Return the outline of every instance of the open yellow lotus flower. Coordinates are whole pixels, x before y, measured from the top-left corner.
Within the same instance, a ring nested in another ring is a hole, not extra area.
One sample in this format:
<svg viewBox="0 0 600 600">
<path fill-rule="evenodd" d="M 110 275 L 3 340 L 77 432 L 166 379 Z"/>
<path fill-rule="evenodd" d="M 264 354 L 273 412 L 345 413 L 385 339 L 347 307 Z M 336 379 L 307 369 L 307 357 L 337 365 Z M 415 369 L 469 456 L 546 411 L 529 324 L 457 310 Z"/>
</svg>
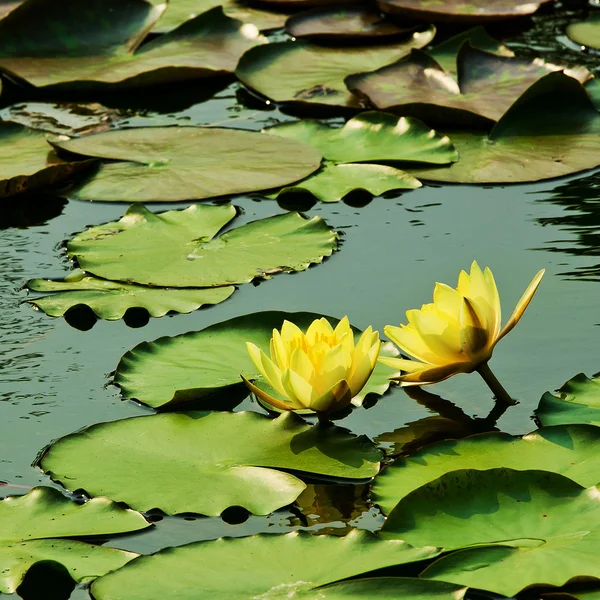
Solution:
<svg viewBox="0 0 600 600">
<path fill-rule="evenodd" d="M 264 378 L 281 397 L 276 398 L 254 385 L 242 376 L 245 383 L 256 396 L 267 403 L 282 410 L 309 409 L 325 415 L 346 407 L 354 396 L 360 392 L 369 378 L 376 364 L 380 348 L 379 334 L 369 327 L 365 330 L 356 344 L 348 319 L 344 317 L 334 329 L 325 317 L 312 322 L 305 334 L 293 323 L 285 320 L 280 331 L 274 329 L 270 344 L 270 358 L 254 344 L 247 341 L 246 346 L 251 359 Z"/>
<path fill-rule="evenodd" d="M 499 384 L 487 366 L 496 344 L 515 327 L 529 304 L 539 285 L 545 271 L 539 271 L 528 286 L 505 326 L 501 329 L 501 311 L 499 295 L 493 275 L 488 267 L 483 272 L 475 260 L 468 275 L 465 271 L 460 272 L 457 289 L 436 282 L 432 304 L 424 304 L 420 310 L 416 309 L 407 311 L 408 324 L 398 327 L 389 325 L 384 328 L 385 333 L 398 347 L 416 360 L 379 357 L 381 362 L 406 373 L 395 379 L 405 385 L 426 385 L 441 381 L 459 373 L 468 373 L 478 370 L 499 399 L 514 403 Z"/>
</svg>

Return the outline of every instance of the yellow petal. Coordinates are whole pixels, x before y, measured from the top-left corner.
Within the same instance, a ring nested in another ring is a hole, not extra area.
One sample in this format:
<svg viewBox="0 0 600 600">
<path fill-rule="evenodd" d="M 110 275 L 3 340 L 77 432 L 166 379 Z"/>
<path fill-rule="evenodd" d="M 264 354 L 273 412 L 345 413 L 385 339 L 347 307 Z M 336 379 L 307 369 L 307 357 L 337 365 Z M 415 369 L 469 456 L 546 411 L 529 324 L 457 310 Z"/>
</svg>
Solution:
<svg viewBox="0 0 600 600">
<path fill-rule="evenodd" d="M 492 316 L 488 318 L 488 329 L 490 332 L 490 339 L 495 340 L 499 334 L 501 325 L 501 306 L 499 294 L 495 280 L 491 271 L 487 266 L 484 271 L 484 275 L 489 291 L 492 315 Z"/>
<path fill-rule="evenodd" d="M 291 369 L 288 369 L 282 373 L 282 383 L 288 397 L 295 403 L 300 405 L 304 408 L 310 408 L 313 401 L 317 398 L 317 394 L 310 384 L 299 375 Z"/>
<path fill-rule="evenodd" d="M 281 371 L 266 354 L 253 343 L 247 342 L 246 346 L 251 359 L 264 378 L 276 391 L 284 396 L 287 395 L 283 387 L 281 377 Z"/>
<path fill-rule="evenodd" d="M 460 334 L 461 344 L 464 353 L 469 360 L 475 363 L 477 363 L 484 359 L 481 355 L 482 351 L 488 346 L 489 337 L 489 333 L 485 328 L 473 305 L 472 301 L 468 298 L 463 298 L 461 310 Z"/>
<path fill-rule="evenodd" d="M 356 396 L 363 388 L 373 372 L 374 365 L 371 361 L 371 357 L 367 354 L 361 361 L 356 364 L 353 364 L 351 374 L 347 380 L 351 393 L 351 397 Z M 378 349 L 376 348 L 377 352 L 378 354 Z"/>
<path fill-rule="evenodd" d="M 344 334 L 348 334 L 352 337 L 352 332 L 349 321 L 348 317 L 344 316 L 339 322 L 335 328 L 334 333 L 337 339 L 340 340 Z"/>
<path fill-rule="evenodd" d="M 256 386 L 248 380 L 242 375 L 241 377 L 246 385 L 251 391 L 256 396 L 263 401 L 281 410 L 296 410 L 304 408 L 291 402 L 287 403 L 272 396 Z"/>
<path fill-rule="evenodd" d="M 299 328 L 299 327 L 290 321 L 284 320 L 281 330 L 281 337 L 283 342 L 286 346 L 291 343 L 295 346 L 298 345 L 302 345 L 300 341 L 304 339 L 304 334 Z"/>
<path fill-rule="evenodd" d="M 328 390 L 314 401 L 311 407 L 314 410 L 319 412 L 330 413 L 347 407 L 351 403 L 352 395 L 348 383 L 344 380 L 337 382 Z"/>
<path fill-rule="evenodd" d="M 464 372 L 463 368 L 466 363 L 459 363 L 455 364 L 450 364 L 442 366 L 437 366 L 429 367 L 425 369 L 404 375 L 393 379 L 401 383 L 402 386 L 419 385 L 424 385 L 433 384 L 444 380 L 456 374 Z"/>
<path fill-rule="evenodd" d="M 411 373 L 429 368 L 431 365 L 417 361 L 379 355 L 378 362 L 400 371 Z"/>
<path fill-rule="evenodd" d="M 414 326 L 423 341 L 437 357 L 434 363 L 441 364 L 445 362 L 461 360 L 461 353 L 460 332 L 455 323 L 444 319 L 437 314 L 429 313 L 421 313 L 414 316 Z"/>
<path fill-rule="evenodd" d="M 396 346 L 411 356 L 424 363 L 435 363 L 439 357 L 435 354 L 430 349 L 421 338 L 414 328 L 403 325 L 396 327 L 393 325 L 387 325 L 382 329 L 385 334 Z"/>
<path fill-rule="evenodd" d="M 447 318 L 452 320 L 458 324 L 460 312 L 461 300 L 461 296 L 458 291 L 443 283 L 436 283 L 434 290 L 434 304 L 438 311 L 445 315 Z"/>
<path fill-rule="evenodd" d="M 289 368 L 289 362 L 290 358 L 285 345 L 282 340 L 280 333 L 274 328 L 270 346 L 270 351 L 272 359 L 278 367 L 282 370 Z"/>
<path fill-rule="evenodd" d="M 368 354 L 372 346 L 379 342 L 379 332 L 373 332 L 370 325 L 362 334 L 352 352 L 352 361 L 359 361 Z"/>
<path fill-rule="evenodd" d="M 533 297 L 539 286 L 545 272 L 545 269 L 541 269 L 536 275 L 531 282 L 518 302 L 513 312 L 508 321 L 500 333 L 496 341 L 501 339 L 512 330 L 521 318 L 523 314 Z"/>
<path fill-rule="evenodd" d="M 292 354 L 289 368 L 295 372 L 308 382 L 311 382 L 315 374 L 315 370 L 311 362 L 305 352 L 300 348 L 295 348 Z"/>
<path fill-rule="evenodd" d="M 352 365 L 352 355 L 340 344 L 330 349 L 324 356 L 320 364 L 316 367 L 316 371 L 314 379 L 314 387 L 319 393 L 323 393 L 331 388 L 337 382 L 348 377 L 350 373 Z"/>
<path fill-rule="evenodd" d="M 313 321 L 310 325 L 306 333 L 307 344 L 312 345 L 319 341 L 328 340 L 333 336 L 333 329 L 328 321 L 324 318 L 321 318 Z"/>
</svg>

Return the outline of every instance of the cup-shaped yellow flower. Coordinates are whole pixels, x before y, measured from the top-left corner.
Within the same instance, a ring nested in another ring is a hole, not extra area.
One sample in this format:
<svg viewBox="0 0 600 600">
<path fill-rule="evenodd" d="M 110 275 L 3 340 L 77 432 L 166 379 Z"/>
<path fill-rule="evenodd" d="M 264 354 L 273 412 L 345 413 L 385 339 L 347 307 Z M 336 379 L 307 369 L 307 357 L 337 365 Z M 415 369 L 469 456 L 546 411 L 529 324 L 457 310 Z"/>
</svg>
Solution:
<svg viewBox="0 0 600 600">
<path fill-rule="evenodd" d="M 256 396 L 268 404 L 282 410 L 310 409 L 323 416 L 348 406 L 352 398 L 359 393 L 366 383 L 376 365 L 381 343 L 377 332 L 368 327 L 355 344 L 354 335 L 346 316 L 333 328 L 326 318 L 314 320 L 305 333 L 297 325 L 285 320 L 280 331 L 274 329 L 270 344 L 270 357 L 253 343 L 247 342 L 246 346 L 251 359 L 263 377 L 280 397 L 275 397 L 261 389 L 242 376 L 245 383 Z"/>
<path fill-rule="evenodd" d="M 515 327 L 529 304 L 539 285 L 545 271 L 539 271 L 528 286 L 505 326 L 501 329 L 501 311 L 499 294 L 492 272 L 487 266 L 483 272 L 475 260 L 468 275 L 464 270 L 460 273 L 456 290 L 442 283 L 436 283 L 432 303 L 423 305 L 421 309 L 407 310 L 408 324 L 398 327 L 389 325 L 384 328 L 386 336 L 414 360 L 380 357 L 380 362 L 405 372 L 395 379 L 403 385 L 425 385 L 439 382 L 459 373 L 469 373 L 477 370 L 484 378 L 498 399 L 514 403 L 500 385 L 490 370 L 487 364 L 497 343 Z"/>
</svg>

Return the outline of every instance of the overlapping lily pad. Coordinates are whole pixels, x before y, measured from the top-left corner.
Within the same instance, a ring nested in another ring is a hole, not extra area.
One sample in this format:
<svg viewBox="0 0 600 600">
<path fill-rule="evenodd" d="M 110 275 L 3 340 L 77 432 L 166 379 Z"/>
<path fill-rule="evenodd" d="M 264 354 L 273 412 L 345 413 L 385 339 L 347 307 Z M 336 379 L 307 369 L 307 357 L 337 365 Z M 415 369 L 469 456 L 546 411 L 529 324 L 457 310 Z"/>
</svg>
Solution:
<svg viewBox="0 0 600 600">
<path fill-rule="evenodd" d="M 321 105 L 343 107 L 358 107 L 358 99 L 349 92 L 344 83 L 345 76 L 358 72 L 374 70 L 402 58 L 413 48 L 421 48 L 430 43 L 436 33 L 434 27 L 414 34 L 407 41 L 390 45 L 336 48 L 316 46 L 304 41 L 274 43 L 253 48 L 243 55 L 236 70 L 236 75 L 244 84 L 275 102 L 305 105 Z"/>
<path fill-rule="evenodd" d="M 0 21 L 0 70 L 46 91 L 75 91 L 131 89 L 144 85 L 169 83 L 233 72 L 240 56 L 251 47 L 262 42 L 257 29 L 225 16 L 221 8 L 217 7 L 196 17 L 170 33 L 142 44 L 147 34 L 166 7 L 162 4 L 154 6 L 144 0 L 88 0 L 82 3 L 75 0 L 34 0 L 25 2 Z"/>
<path fill-rule="evenodd" d="M 386 567 L 419 561 L 436 556 L 438 552 L 436 548 L 415 548 L 396 540 L 382 541 L 369 532 L 354 530 L 343 538 L 323 535 L 315 536 L 302 532 L 296 532 L 285 535 L 257 535 L 238 539 L 223 538 L 213 541 L 195 543 L 162 551 L 152 556 L 143 557 L 118 573 L 101 579 L 94 583 L 92 593 L 97 600 L 106 600 L 117 597 L 123 600 L 138 600 L 152 596 L 163 600 L 213 598 L 220 600 L 249 600 L 253 598 L 296 598 L 308 600 L 318 599 L 375 598 L 385 600 L 389 598 L 459 600 L 464 596 L 464 588 L 447 584 L 438 587 L 430 586 L 431 582 L 398 578 L 360 579 L 341 583 L 337 582 Z"/>
<path fill-rule="evenodd" d="M 66 140 L 52 140 L 56 148 L 80 155 L 119 161 L 102 165 L 92 179 L 70 196 L 77 199 L 134 202 L 163 202 L 202 199 L 279 187 L 304 178 L 319 168 L 321 156 L 314 148 L 298 142 L 267 137 L 255 132 L 221 128 L 181 127 L 152 127 L 118 130 Z"/>
<path fill-rule="evenodd" d="M 215 238 L 218 232 L 236 216 L 236 209 L 232 204 L 220 205 L 193 205 L 181 211 L 170 211 L 156 215 L 140 205 L 132 205 L 121 220 L 91 228 L 75 236 L 67 245 L 68 256 L 76 260 L 83 270 L 108 280 L 162 287 L 214 287 L 249 282 L 258 278 L 268 279 L 272 274 L 306 270 L 310 264 L 321 262 L 336 249 L 338 237 L 320 217 L 305 219 L 297 213 L 289 213 L 254 221 Z"/>
<path fill-rule="evenodd" d="M 442 1 L 437 0 L 378 0 L 379 7 L 385 12 L 393 13 L 416 19 L 427 21 L 445 21 L 465 23 L 495 21 L 510 18 L 514 18 L 529 15 L 537 11 L 540 6 L 551 0 L 536 0 L 532 2 L 528 0 L 447 0 Z"/>
<path fill-rule="evenodd" d="M 583 374 L 579 374 L 562 386 L 558 391 L 558 396 L 548 392 L 544 394 L 536 411 L 536 417 L 543 426 L 577 423 L 586 423 L 600 427 L 600 378 L 589 379 Z"/>
<path fill-rule="evenodd" d="M 426 446 L 409 456 L 399 458 L 375 480 L 371 497 L 387 514 L 404 497 L 418 488 L 447 473 L 460 469 L 493 469 L 503 467 L 518 470 L 540 469 L 562 474 L 587 487 L 600 482 L 600 428 L 582 424 L 548 427 L 533 432 L 520 438 L 497 432 L 476 435 L 460 440 L 446 440 Z"/>
<path fill-rule="evenodd" d="M 467 40 L 460 48 L 457 57 L 458 82 L 429 55 L 419 50 L 413 50 L 408 57 L 372 72 L 349 76 L 346 80 L 347 87 L 354 93 L 369 100 L 376 108 L 402 115 L 413 115 L 431 122 L 445 122 L 455 126 L 459 124 L 492 124 L 500 119 L 516 100 L 534 83 L 559 67 L 538 60 L 518 59 L 486 52 L 473 47 Z M 585 68 L 572 72 L 584 83 L 590 74 Z"/>
<path fill-rule="evenodd" d="M 0 502 L 0 594 L 14 593 L 33 564 L 43 561 L 58 562 L 65 566 L 72 578 L 79 582 L 85 582 L 119 568 L 138 555 L 133 553 L 60 538 L 121 533 L 143 529 L 151 526 L 141 514 L 121 507 L 106 498 L 95 498 L 81 505 L 70 501 L 53 488 L 41 487 L 34 489 L 25 496 L 9 497 Z"/>
<path fill-rule="evenodd" d="M 312 321 L 323 316 L 310 313 L 289 313 L 274 311 L 267 311 L 238 317 L 211 326 L 201 331 L 188 333 L 174 337 L 164 337 L 152 342 L 144 342 L 123 356 L 117 368 L 113 383 L 119 386 L 125 398 L 138 400 L 154 408 L 178 405 L 201 400 L 221 391 L 226 391 L 234 386 L 242 386 L 240 374 L 250 380 L 262 378 L 249 356 L 245 345 L 248 340 L 268 353 L 273 328 L 280 329 L 284 320 L 289 320 L 305 330 Z M 369 393 L 381 395 L 390 387 L 389 378 L 396 372 L 379 362 L 362 392 L 352 400 L 358 406 Z M 386 355 L 395 355 L 398 351 L 391 345 L 384 345 L 381 352 Z M 332 325 L 338 320 L 327 317 Z M 355 336 L 359 336 L 361 332 L 355 329 Z"/>
<path fill-rule="evenodd" d="M 547 75 L 531 86 L 503 116 L 489 134 L 470 131 L 449 131 L 460 156 L 460 161 L 447 168 L 429 168 L 407 169 L 416 177 L 426 180 L 457 183 L 511 183 L 541 180 L 570 174 L 600 165 L 600 113 L 595 109 L 582 85 L 573 78 L 558 71 Z"/>
<path fill-rule="evenodd" d="M 447 136 L 439 134 L 420 121 L 411 118 L 399 117 L 383 112 L 369 111 L 352 118 L 342 128 L 333 128 L 319 121 L 313 120 L 304 120 L 281 124 L 264 130 L 265 133 L 312 144 L 329 160 L 338 163 L 375 162 L 406 162 L 436 164 L 448 164 L 458 160 L 458 155 L 451 141 Z"/>
<path fill-rule="evenodd" d="M 5 198 L 65 183 L 78 174 L 84 174 L 93 168 L 95 161 L 64 161 L 57 157 L 51 150 L 47 143 L 45 134 L 15 123 L 3 121 L 0 124 L 0 198 Z"/>
<path fill-rule="evenodd" d="M 575 42 L 583 46 L 596 49 L 600 49 L 600 14 L 594 12 L 587 20 L 579 22 L 572 23 L 567 26 L 566 33 Z"/>
<path fill-rule="evenodd" d="M 113 320 L 121 319 L 131 309 L 143 309 L 152 317 L 161 317 L 170 312 L 189 313 L 207 304 L 217 304 L 227 299 L 236 289 L 232 286 L 227 286 L 203 289 L 160 288 L 128 284 L 101 279 L 87 275 L 83 271 L 78 270 L 61 281 L 34 279 L 29 281 L 27 286 L 30 290 L 38 292 L 56 292 L 50 295 L 26 300 L 52 317 L 61 317 L 72 308 L 83 305 L 90 307 L 94 314 L 100 319 Z"/>
<path fill-rule="evenodd" d="M 399 503 L 389 516 L 382 531 L 386 537 L 396 536 L 414 545 L 425 545 L 434 540 L 447 549 L 472 548 L 441 558 L 425 570 L 421 576 L 492 591 L 511 597 L 527 587 L 537 584 L 561 586 L 578 577 L 600 578 L 600 565 L 597 558 L 600 541 L 600 495 L 597 487 L 584 488 L 564 476 L 542 471 L 513 471 L 509 469 L 496 469 L 487 471 L 469 470 L 451 472 L 413 492 Z"/>
<path fill-rule="evenodd" d="M 72 489 L 82 488 L 92 495 L 105 495 L 143 511 L 156 507 L 170 514 L 189 512 L 215 516 L 230 506 L 240 506 L 255 514 L 264 515 L 293 502 L 306 486 L 299 478 L 281 470 L 351 480 L 364 480 L 378 474 L 380 453 L 367 438 L 356 436 L 336 427 L 309 426 L 298 416 L 288 412 L 274 420 L 253 412 L 190 412 L 162 414 L 94 425 L 82 432 L 69 435 L 56 442 L 41 460 L 41 466 L 55 480 Z"/>
</svg>

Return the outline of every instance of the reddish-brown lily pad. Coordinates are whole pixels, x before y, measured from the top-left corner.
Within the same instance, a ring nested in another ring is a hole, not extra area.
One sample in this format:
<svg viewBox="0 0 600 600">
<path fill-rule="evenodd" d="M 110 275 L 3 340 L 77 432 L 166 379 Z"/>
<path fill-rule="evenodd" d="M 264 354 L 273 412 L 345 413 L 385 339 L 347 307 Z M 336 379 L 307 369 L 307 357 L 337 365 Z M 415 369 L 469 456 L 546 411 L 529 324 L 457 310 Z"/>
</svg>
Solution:
<svg viewBox="0 0 600 600">
<path fill-rule="evenodd" d="M 525 16 L 535 13 L 541 5 L 551 0 L 450 0 L 378 0 L 379 7 L 385 12 L 401 14 L 407 17 L 427 21 L 439 21 L 468 23 L 494 21 Z"/>
</svg>

